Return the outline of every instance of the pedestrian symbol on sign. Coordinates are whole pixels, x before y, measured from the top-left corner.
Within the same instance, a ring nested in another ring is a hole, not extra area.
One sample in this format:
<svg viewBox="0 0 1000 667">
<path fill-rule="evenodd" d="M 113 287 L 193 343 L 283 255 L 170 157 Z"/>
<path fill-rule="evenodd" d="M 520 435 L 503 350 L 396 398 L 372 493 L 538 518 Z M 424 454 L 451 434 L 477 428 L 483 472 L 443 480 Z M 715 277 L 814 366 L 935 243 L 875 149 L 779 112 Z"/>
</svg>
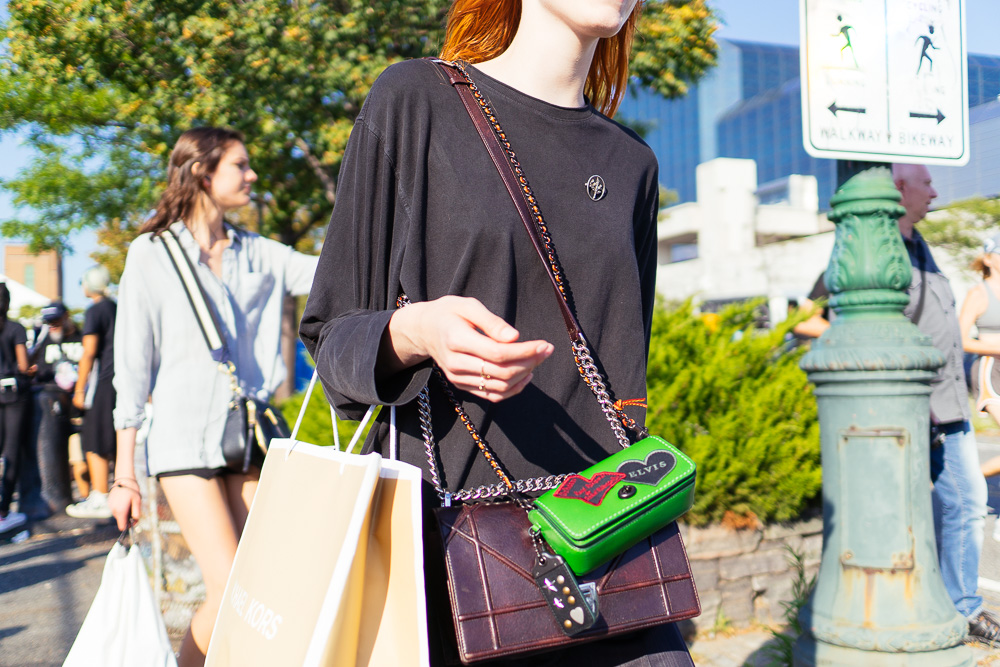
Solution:
<svg viewBox="0 0 1000 667">
<path fill-rule="evenodd" d="M 938 50 L 938 47 L 934 46 L 930 36 L 934 34 L 934 26 L 929 24 L 928 29 L 929 35 L 920 35 L 914 43 L 915 44 L 923 41 L 919 62 L 918 63 L 917 73 L 918 75 L 925 57 L 929 63 L 929 71 L 933 73 L 933 60 L 928 53 L 928 49 Z"/>
<path fill-rule="evenodd" d="M 851 40 L 850 31 L 855 29 L 851 25 L 844 23 L 843 15 L 837 15 L 837 21 L 843 24 L 839 31 L 832 36 L 843 35 L 846 44 L 840 48 L 841 58 L 843 58 L 843 52 L 847 49 L 849 49 L 856 69 L 858 65 Z"/>
</svg>

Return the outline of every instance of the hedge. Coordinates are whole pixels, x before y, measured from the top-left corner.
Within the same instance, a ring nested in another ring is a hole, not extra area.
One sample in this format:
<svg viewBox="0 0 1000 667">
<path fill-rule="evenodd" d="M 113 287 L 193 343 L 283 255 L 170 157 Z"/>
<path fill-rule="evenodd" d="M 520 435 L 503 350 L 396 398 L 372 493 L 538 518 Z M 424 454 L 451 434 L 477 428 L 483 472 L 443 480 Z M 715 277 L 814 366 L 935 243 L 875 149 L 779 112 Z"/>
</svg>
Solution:
<svg viewBox="0 0 1000 667">
<path fill-rule="evenodd" d="M 321 387 L 317 386 L 311 399 L 297 437 L 300 441 L 323 446 L 331 446 L 335 444 L 331 426 L 332 418 L 329 404 Z M 300 392 L 282 402 L 279 407 L 289 426 L 293 428 L 302 403 L 304 392 Z M 342 450 L 348 445 L 358 426 L 358 422 L 338 419 L 338 434 Z M 358 453 L 365 440 L 370 425 L 374 420 L 374 416 L 365 431 L 358 440 L 354 451 Z"/>
<path fill-rule="evenodd" d="M 695 315 L 690 301 L 672 308 L 658 306 L 654 316 L 648 372 L 647 427 L 688 453 L 699 467 L 695 504 L 684 520 L 696 526 L 723 519 L 756 522 L 792 520 L 817 499 L 822 484 L 817 409 L 811 385 L 798 364 L 805 349 L 790 347 L 788 340 L 795 318 L 766 331 L 753 327 L 761 301 L 731 305 L 717 314 Z"/>
</svg>

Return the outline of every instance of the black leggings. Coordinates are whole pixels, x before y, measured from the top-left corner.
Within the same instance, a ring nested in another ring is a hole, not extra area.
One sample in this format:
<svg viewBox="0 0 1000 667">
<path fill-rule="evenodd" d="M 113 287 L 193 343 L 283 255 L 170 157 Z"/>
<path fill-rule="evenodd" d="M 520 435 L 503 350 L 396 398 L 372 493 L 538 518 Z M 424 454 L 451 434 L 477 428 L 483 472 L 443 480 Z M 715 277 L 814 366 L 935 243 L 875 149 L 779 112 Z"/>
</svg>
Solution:
<svg viewBox="0 0 1000 667">
<path fill-rule="evenodd" d="M 27 426 L 30 405 L 29 392 L 21 392 L 15 402 L 0 405 L 0 457 L 2 461 L 3 474 L 0 480 L 0 515 L 7 515 L 18 477 L 19 467 L 19 455 L 28 431 Z"/>
</svg>

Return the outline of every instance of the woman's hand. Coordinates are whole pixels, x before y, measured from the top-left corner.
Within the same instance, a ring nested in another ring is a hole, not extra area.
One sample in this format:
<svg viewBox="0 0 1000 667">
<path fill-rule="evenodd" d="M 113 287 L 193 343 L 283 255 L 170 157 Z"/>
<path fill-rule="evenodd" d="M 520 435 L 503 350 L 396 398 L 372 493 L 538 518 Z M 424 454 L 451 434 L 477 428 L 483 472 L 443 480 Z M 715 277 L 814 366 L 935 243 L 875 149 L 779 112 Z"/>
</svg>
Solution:
<svg viewBox="0 0 1000 667">
<path fill-rule="evenodd" d="M 116 480 L 109 492 L 107 498 L 108 505 L 117 523 L 119 530 L 123 531 L 140 518 L 141 510 L 141 496 L 137 482 L 133 480 Z"/>
<path fill-rule="evenodd" d="M 475 298 L 446 296 L 427 302 L 415 303 L 395 312 L 390 320 L 380 353 L 380 365 L 386 375 L 410 366 L 432 357 L 451 383 L 461 389 L 496 403 L 517 394 L 531 381 L 533 370 L 553 353 L 552 343 L 541 340 L 518 342 L 519 333 L 502 319 L 492 313 Z"/>
</svg>

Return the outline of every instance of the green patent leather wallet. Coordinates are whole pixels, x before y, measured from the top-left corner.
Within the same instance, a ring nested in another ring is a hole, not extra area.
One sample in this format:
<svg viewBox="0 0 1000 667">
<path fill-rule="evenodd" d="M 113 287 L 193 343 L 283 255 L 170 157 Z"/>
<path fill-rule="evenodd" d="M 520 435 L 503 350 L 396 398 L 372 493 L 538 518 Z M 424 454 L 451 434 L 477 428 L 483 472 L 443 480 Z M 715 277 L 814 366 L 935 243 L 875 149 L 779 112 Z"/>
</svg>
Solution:
<svg viewBox="0 0 1000 667">
<path fill-rule="evenodd" d="M 577 474 L 568 475 L 560 486 L 537 498 L 528 516 L 532 525 L 544 538 L 555 552 L 563 557 L 574 573 L 582 576 L 683 515 L 693 505 L 696 473 L 695 463 L 678 449 L 660 437 L 650 436 Z"/>
</svg>

